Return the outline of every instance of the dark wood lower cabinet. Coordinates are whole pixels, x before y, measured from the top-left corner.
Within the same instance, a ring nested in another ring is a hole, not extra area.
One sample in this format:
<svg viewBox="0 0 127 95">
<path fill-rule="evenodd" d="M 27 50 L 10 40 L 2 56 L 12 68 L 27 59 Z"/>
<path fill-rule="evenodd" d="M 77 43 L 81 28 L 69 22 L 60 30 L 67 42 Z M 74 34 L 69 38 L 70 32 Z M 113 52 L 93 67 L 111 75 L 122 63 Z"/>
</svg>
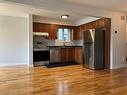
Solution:
<svg viewBox="0 0 127 95">
<path fill-rule="evenodd" d="M 68 62 L 75 61 L 75 48 L 61 48 L 61 62 Z"/>
<path fill-rule="evenodd" d="M 83 51 L 82 47 L 76 47 L 75 50 L 75 62 L 81 64 L 83 64 Z"/>
</svg>

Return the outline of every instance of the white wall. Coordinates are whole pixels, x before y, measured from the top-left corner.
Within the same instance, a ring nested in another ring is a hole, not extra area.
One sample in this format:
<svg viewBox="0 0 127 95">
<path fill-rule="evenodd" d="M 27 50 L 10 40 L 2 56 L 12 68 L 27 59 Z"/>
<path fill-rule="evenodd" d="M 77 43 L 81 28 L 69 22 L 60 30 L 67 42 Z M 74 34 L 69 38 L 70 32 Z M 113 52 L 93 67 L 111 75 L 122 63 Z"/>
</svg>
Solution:
<svg viewBox="0 0 127 95">
<path fill-rule="evenodd" d="M 112 65 L 111 63 L 111 68 L 116 68 L 125 67 L 127 66 L 126 62 L 125 58 L 126 60 L 126 20 L 124 21 L 121 20 L 121 15 L 125 15 L 123 14 L 119 15 L 118 15 L 114 18 L 116 19 L 112 19 L 113 24 L 112 22 L 111 27 L 112 25 L 111 30 L 112 30 L 111 33 L 111 61 Z M 119 33 L 115 34 L 115 32 L 116 31 Z"/>
<path fill-rule="evenodd" d="M 28 52 L 27 50 L 28 54 L 28 64 L 27 65 L 31 67 L 33 67 L 33 17 L 30 13 L 27 17 L 27 26 L 28 32 L 27 30 L 28 36 L 27 35 L 28 43 L 28 50 L 27 48 Z"/>
<path fill-rule="evenodd" d="M 28 45 L 27 36 L 28 36 L 27 31 L 27 18 L 23 17 L 19 17 L 9 16 L 0 15 L 0 45 L 1 43 L 0 48 L 0 66 L 6 66 L 19 65 L 23 65 L 28 63 L 28 54 L 27 50 L 28 48 L 27 43 Z"/>
</svg>

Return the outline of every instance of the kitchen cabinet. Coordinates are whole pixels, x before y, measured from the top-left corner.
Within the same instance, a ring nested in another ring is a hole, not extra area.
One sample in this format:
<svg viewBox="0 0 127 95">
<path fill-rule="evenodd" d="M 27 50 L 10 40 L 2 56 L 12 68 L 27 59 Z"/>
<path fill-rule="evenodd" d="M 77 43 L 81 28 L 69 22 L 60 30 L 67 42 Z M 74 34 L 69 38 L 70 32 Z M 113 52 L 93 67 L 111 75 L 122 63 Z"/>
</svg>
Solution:
<svg viewBox="0 0 127 95">
<path fill-rule="evenodd" d="M 54 40 L 57 39 L 57 25 L 53 24 L 39 23 L 34 22 L 33 25 L 33 32 L 44 32 L 49 33 L 49 35 L 48 39 Z"/>
<path fill-rule="evenodd" d="M 96 20 L 97 26 L 98 27 L 105 27 L 105 19 L 103 18 L 101 20 L 100 18 L 97 22 Z"/>
<path fill-rule="evenodd" d="M 39 28 L 40 26 L 40 24 L 39 23 L 35 23 L 34 21 L 33 26 L 33 32 L 41 32 Z"/>
<path fill-rule="evenodd" d="M 70 62 L 75 61 L 75 48 L 61 48 L 61 62 Z"/>
<path fill-rule="evenodd" d="M 54 40 L 57 39 L 57 25 L 53 24 L 51 24 L 50 27 L 49 35 L 48 39 Z"/>
<path fill-rule="evenodd" d="M 73 39 L 76 40 L 82 40 L 82 32 L 80 30 L 80 26 L 76 26 L 74 29 L 73 35 Z"/>
<path fill-rule="evenodd" d="M 33 25 L 33 32 L 45 32 L 49 33 L 50 31 L 50 24 L 42 23 L 38 23 L 34 22 Z"/>
<path fill-rule="evenodd" d="M 83 24 L 79 26 L 77 28 L 79 27 L 79 31 L 84 32 L 82 31 L 87 31 L 87 30 L 101 27 L 105 27 L 106 26 L 106 22 L 107 18 L 102 18 L 100 19 L 99 19 L 95 21 L 90 22 L 85 24 Z"/>
<path fill-rule="evenodd" d="M 75 50 L 75 62 L 78 63 L 83 64 L 83 52 L 82 47 L 76 47 Z"/>
</svg>

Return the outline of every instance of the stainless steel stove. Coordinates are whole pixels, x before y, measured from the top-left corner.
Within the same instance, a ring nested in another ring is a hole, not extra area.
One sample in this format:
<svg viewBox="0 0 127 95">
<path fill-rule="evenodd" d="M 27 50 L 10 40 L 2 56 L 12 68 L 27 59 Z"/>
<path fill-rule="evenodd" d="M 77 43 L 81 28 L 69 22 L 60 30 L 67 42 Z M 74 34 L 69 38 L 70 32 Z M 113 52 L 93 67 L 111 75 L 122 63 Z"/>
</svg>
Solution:
<svg viewBox="0 0 127 95">
<path fill-rule="evenodd" d="M 42 66 L 48 64 L 49 64 L 50 55 L 50 51 L 48 46 L 47 37 L 46 37 L 43 35 L 39 33 L 38 34 L 40 35 L 34 35 L 33 38 L 33 60 L 34 66 Z"/>
</svg>

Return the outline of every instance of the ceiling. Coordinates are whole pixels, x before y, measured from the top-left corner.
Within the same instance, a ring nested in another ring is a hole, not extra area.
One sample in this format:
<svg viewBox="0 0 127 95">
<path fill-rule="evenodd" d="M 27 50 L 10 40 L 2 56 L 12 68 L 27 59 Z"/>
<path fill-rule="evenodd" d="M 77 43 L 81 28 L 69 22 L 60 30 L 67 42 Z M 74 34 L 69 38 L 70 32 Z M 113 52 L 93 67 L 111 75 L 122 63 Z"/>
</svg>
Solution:
<svg viewBox="0 0 127 95">
<path fill-rule="evenodd" d="M 126 3 L 127 5 L 127 0 L 122 0 L 122 3 L 121 0 L 1 0 L 7 2 L 11 2 L 25 5 L 29 5 L 28 6 L 36 8 L 41 9 L 43 10 L 41 14 L 40 12 L 40 16 L 42 16 L 55 19 L 60 19 L 60 17 L 62 14 L 66 14 L 70 15 L 69 21 L 74 22 L 85 18 L 89 16 L 87 13 L 87 15 L 85 14 L 84 16 L 82 9 L 91 9 L 91 10 L 95 9 L 99 10 L 100 9 L 104 9 L 108 10 L 124 12 L 127 13 L 127 8 Z M 36 13 L 35 15 L 37 15 Z"/>
<path fill-rule="evenodd" d="M 111 10 L 125 12 L 127 12 L 127 0 L 121 0 L 123 1 L 119 0 L 2 0 L 5 1 L 9 1 L 18 3 L 27 4 L 31 5 L 48 9 L 57 10 L 67 9 L 67 6 L 74 6 L 72 7 L 81 6 L 79 7 L 84 6 L 90 7 L 101 8 Z"/>
</svg>

